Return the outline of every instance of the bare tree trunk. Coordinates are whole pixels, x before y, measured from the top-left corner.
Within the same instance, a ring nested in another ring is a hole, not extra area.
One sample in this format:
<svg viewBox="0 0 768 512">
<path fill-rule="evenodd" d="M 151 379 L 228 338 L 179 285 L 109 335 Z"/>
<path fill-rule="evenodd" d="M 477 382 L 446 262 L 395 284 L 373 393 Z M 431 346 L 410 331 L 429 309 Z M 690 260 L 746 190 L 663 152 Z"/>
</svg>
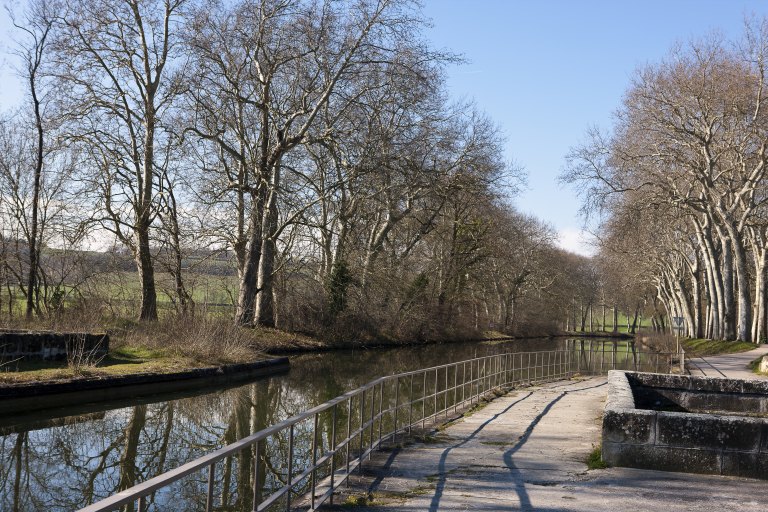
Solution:
<svg viewBox="0 0 768 512">
<path fill-rule="evenodd" d="M 639 305 L 635 308 L 634 316 L 631 327 L 628 331 L 632 334 L 636 333 L 638 317 L 639 315 L 640 309 Z"/>
<path fill-rule="evenodd" d="M 269 327 L 275 327 L 275 317 L 273 288 L 274 278 L 274 265 L 276 254 L 276 236 L 278 216 L 277 205 L 277 190 L 280 178 L 277 165 L 273 171 L 273 181 L 267 200 L 262 231 L 264 235 L 262 240 L 258 271 L 258 293 L 256 298 L 255 321 L 258 325 Z"/>
<path fill-rule="evenodd" d="M 255 308 L 258 289 L 258 275 L 262 241 L 262 203 L 258 198 L 253 205 L 249 220 L 250 228 L 250 234 L 243 255 L 243 265 L 240 271 L 239 291 L 235 319 L 236 324 L 242 326 L 253 326 L 255 319 Z"/>
<path fill-rule="evenodd" d="M 140 274 L 142 288 L 141 297 L 140 320 L 147 321 L 157 320 L 157 295 L 155 285 L 154 270 L 149 239 L 149 230 L 147 225 L 140 221 L 140 224 L 136 226 L 137 243 L 136 256 L 137 267 Z"/>
<path fill-rule="evenodd" d="M 722 259 L 722 268 L 724 304 L 723 326 L 723 338 L 727 340 L 736 340 L 735 304 L 733 285 L 734 281 L 733 276 L 733 261 L 732 246 L 730 242 L 727 238 L 722 238 L 721 242 L 723 258 Z"/>
<path fill-rule="evenodd" d="M 754 325 L 752 341 L 759 344 L 765 338 L 768 332 L 766 329 L 766 309 L 768 298 L 768 284 L 766 281 L 766 272 L 768 265 L 768 251 L 764 248 L 759 251 L 760 255 L 756 259 L 755 265 L 756 293 L 755 304 Z"/>
<path fill-rule="evenodd" d="M 606 305 L 604 300 L 603 299 L 602 308 L 602 326 L 601 331 L 606 331 Z"/>
<path fill-rule="evenodd" d="M 741 236 L 730 224 L 726 224 L 734 250 L 734 256 L 736 268 L 736 276 L 738 291 L 738 309 L 737 338 L 742 341 L 751 342 L 752 307 L 751 300 L 747 258 Z"/>
<path fill-rule="evenodd" d="M 715 247 L 711 237 L 711 230 L 708 225 L 695 222 L 697 238 L 703 250 L 703 260 L 705 265 L 707 276 L 707 288 L 710 294 L 710 328 L 707 333 L 707 337 L 716 339 L 720 339 L 724 338 L 724 303 L 723 299 L 724 295 L 722 284 L 723 282 L 722 277 L 716 257 Z"/>
<path fill-rule="evenodd" d="M 27 236 L 28 246 L 28 261 L 29 267 L 27 277 L 26 318 L 30 319 L 34 312 L 40 313 L 39 298 L 39 260 L 41 251 L 40 242 L 41 237 L 39 220 L 44 156 L 45 131 L 41 105 L 39 75 L 47 49 L 48 37 L 54 23 L 53 13 L 49 11 L 49 6 L 45 4 L 29 6 L 30 10 L 27 15 L 27 26 L 19 25 L 12 19 L 14 25 L 31 36 L 31 42 L 26 46 L 21 43 L 20 54 L 26 67 L 26 77 L 32 102 L 36 135 L 31 212 L 27 212 L 31 215 Z"/>
<path fill-rule="evenodd" d="M 690 334 L 695 338 L 704 338 L 704 319 L 702 293 L 702 282 L 701 275 L 702 269 L 701 252 L 696 250 L 695 259 L 695 265 L 693 265 L 691 273 L 691 281 L 693 306 L 693 319 L 695 323 Z"/>
<path fill-rule="evenodd" d="M 26 317 L 30 320 L 34 311 L 40 307 L 37 301 L 39 256 L 40 252 L 38 237 L 38 225 L 39 203 L 41 188 L 41 181 L 43 165 L 43 156 L 44 132 L 40 107 L 40 102 L 37 95 L 36 78 L 37 67 L 41 64 L 38 58 L 34 67 L 30 68 L 29 84 L 33 102 L 37 140 L 31 218 L 29 234 L 29 265 L 27 283 Z"/>
</svg>

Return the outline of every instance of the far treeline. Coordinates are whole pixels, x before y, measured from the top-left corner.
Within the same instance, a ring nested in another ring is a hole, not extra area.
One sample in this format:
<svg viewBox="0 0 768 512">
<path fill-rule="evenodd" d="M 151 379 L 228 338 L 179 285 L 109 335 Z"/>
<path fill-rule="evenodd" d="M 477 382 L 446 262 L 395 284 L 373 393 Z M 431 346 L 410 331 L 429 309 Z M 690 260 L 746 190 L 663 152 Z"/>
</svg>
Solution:
<svg viewBox="0 0 768 512">
<path fill-rule="evenodd" d="M 664 60 L 639 70 L 627 91 L 611 131 L 590 130 L 586 142 L 572 150 L 562 179 L 576 186 L 583 193 L 585 214 L 593 220 L 601 240 L 600 260 L 611 273 L 633 283 L 669 315 L 684 319 L 684 333 L 691 337 L 762 342 L 768 335 L 768 94 L 766 71 L 768 52 L 768 22 L 764 19 L 747 19 L 742 38 L 731 42 L 715 34 L 675 47 Z"/>
<path fill-rule="evenodd" d="M 448 101 L 443 70 L 458 57 L 430 47 L 423 38 L 424 19 L 417 3 L 406 0 L 243 0 L 231 2 L 173 1 L 33 0 L 14 17 L 18 70 L 27 88 L 24 104 L 0 118 L 0 309 L 4 326 L 68 325 L 80 328 L 108 326 L 132 316 L 148 323 L 167 316 L 220 318 L 241 326 L 271 326 L 341 340 L 388 338 L 399 340 L 466 338 L 490 329 L 515 334 L 551 333 L 594 325 L 593 310 L 606 297 L 594 261 L 557 249 L 553 230 L 538 220 L 519 213 L 507 202 L 524 180 L 523 172 L 503 160 L 503 140 L 497 127 L 471 104 Z M 637 300 L 612 295 L 610 305 L 637 317 Z"/>
</svg>

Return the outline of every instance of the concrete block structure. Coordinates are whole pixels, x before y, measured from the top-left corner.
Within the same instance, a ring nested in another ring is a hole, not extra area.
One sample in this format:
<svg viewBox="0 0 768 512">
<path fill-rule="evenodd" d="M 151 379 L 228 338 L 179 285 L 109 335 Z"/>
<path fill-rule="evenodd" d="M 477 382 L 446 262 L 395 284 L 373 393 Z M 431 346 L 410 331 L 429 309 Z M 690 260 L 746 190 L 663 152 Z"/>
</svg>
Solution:
<svg viewBox="0 0 768 512">
<path fill-rule="evenodd" d="M 672 471 L 728 475 L 768 479 L 768 381 L 756 381 L 611 371 L 609 375 L 609 390 L 603 418 L 602 441 L 602 456 L 607 463 L 616 466 Z"/>
<path fill-rule="evenodd" d="M 104 333 L 66 333 L 46 331 L 0 330 L 0 362 L 20 359 L 29 360 L 65 360 L 74 356 L 79 357 L 87 357 L 91 359 L 97 359 L 107 354 L 109 349 L 109 336 Z"/>
</svg>

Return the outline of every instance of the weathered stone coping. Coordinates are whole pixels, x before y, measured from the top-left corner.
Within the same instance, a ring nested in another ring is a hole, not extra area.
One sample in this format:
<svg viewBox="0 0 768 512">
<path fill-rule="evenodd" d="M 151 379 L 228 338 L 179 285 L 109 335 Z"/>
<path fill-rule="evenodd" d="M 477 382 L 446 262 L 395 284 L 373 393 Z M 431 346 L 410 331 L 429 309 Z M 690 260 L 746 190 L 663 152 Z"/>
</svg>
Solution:
<svg viewBox="0 0 768 512">
<path fill-rule="evenodd" d="M 768 382 L 610 371 L 608 381 L 609 390 L 603 418 L 602 456 L 611 465 L 645 469 L 729 475 L 768 479 L 768 419 L 725 414 L 679 412 L 638 408 L 636 402 L 637 390 L 645 387 L 674 402 L 683 409 L 688 408 L 680 404 L 694 403 L 702 407 L 712 403 L 723 411 L 765 413 L 768 408 Z M 741 395 L 753 409 L 746 412 L 738 400 Z"/>
<path fill-rule="evenodd" d="M 121 376 L 87 377 L 58 381 L 10 384 L 0 386 L 0 414 L 23 413 L 38 410 L 77 404 L 173 392 L 215 383 L 219 384 L 228 382 L 246 380 L 256 377 L 282 372 L 290 368 L 287 356 L 249 363 L 234 364 L 194 369 L 171 373 L 141 373 Z"/>
</svg>

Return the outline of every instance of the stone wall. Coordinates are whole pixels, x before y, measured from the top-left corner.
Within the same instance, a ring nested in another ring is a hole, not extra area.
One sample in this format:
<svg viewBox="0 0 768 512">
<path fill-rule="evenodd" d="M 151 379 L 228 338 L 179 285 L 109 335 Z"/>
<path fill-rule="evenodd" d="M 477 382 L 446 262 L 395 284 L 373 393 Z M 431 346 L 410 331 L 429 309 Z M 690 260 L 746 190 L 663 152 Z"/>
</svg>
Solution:
<svg viewBox="0 0 768 512">
<path fill-rule="evenodd" d="M 106 355 L 109 349 L 109 338 L 107 334 L 101 333 L 66 333 L 43 331 L 0 330 L 0 362 L 15 360 L 21 358 L 25 360 L 66 360 L 70 356 L 83 356 L 93 359 L 97 359 Z"/>
<path fill-rule="evenodd" d="M 602 456 L 607 463 L 617 466 L 696 473 L 732 475 L 768 479 L 768 382 L 661 375 L 611 371 L 609 375 L 609 388 L 603 423 Z M 639 408 L 636 399 L 653 401 L 653 392 L 661 399 L 651 404 L 666 409 L 671 401 L 678 410 L 655 410 L 651 408 Z M 710 404 L 726 414 L 717 414 L 702 412 L 685 412 L 689 404 L 695 404 L 698 410 L 705 410 L 704 404 Z M 747 399 L 751 406 L 743 407 L 737 403 L 740 395 Z M 728 413 L 728 409 L 737 409 L 736 413 Z"/>
</svg>

